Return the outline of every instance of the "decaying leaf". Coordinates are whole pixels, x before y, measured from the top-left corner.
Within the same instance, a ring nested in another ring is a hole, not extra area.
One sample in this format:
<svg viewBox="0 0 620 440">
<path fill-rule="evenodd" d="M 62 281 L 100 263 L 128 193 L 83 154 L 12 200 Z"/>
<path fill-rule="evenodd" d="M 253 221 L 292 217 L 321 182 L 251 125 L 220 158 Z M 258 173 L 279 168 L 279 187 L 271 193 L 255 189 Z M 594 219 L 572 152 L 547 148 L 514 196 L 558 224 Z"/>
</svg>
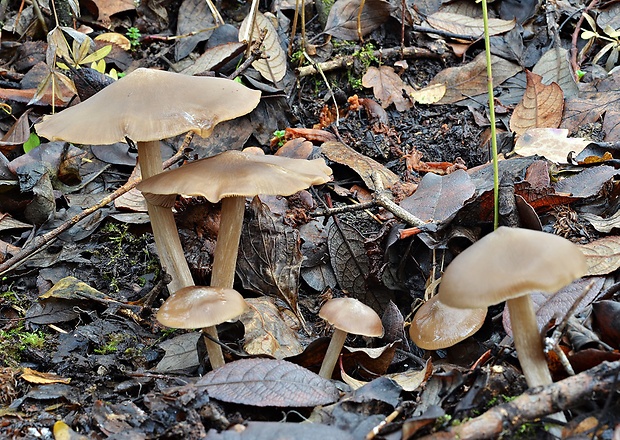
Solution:
<svg viewBox="0 0 620 440">
<path fill-rule="evenodd" d="M 554 82 L 549 85 L 542 84 L 542 77 L 527 70 L 526 71 L 527 84 L 525 92 L 521 101 L 514 110 L 510 120 L 510 129 L 518 135 L 522 135 L 526 131 L 531 128 L 557 128 L 562 120 L 562 114 L 564 103 L 564 98 L 560 86 Z"/>
<path fill-rule="evenodd" d="M 321 148 L 322 152 L 328 158 L 333 161 L 351 168 L 363 179 L 368 188 L 374 190 L 375 186 L 372 177 L 373 173 L 377 173 L 382 180 L 384 188 L 389 189 L 400 180 L 398 176 L 376 161 L 364 155 L 357 152 L 343 143 L 334 141 L 322 143 Z"/>
<path fill-rule="evenodd" d="M 429 378 L 432 373 L 432 360 L 429 358 L 421 370 L 410 369 L 403 372 L 384 375 L 395 381 L 404 391 L 411 392 L 416 390 Z"/>
<path fill-rule="evenodd" d="M 339 393 L 335 385 L 329 380 L 322 378 L 306 369 L 290 362 L 281 360 L 261 359 L 245 359 L 226 364 L 222 367 L 208 373 L 196 383 L 196 387 L 205 389 L 210 397 L 227 402 L 264 407 L 268 406 L 285 407 L 309 407 L 333 403 L 338 399 Z"/>
<path fill-rule="evenodd" d="M 561 88 L 565 98 L 567 99 L 576 97 L 579 90 L 574 78 L 570 65 L 569 60 L 568 50 L 561 47 L 554 47 L 544 53 L 540 59 L 533 68 L 532 72 L 541 76 L 543 84 L 550 84 L 553 82 L 557 83 Z"/>
<path fill-rule="evenodd" d="M 620 236 L 608 236 L 583 245 L 579 245 L 586 258 L 588 267 L 588 271 L 585 276 L 600 275 L 606 275 L 611 273 L 620 268 Z"/>
<path fill-rule="evenodd" d="M 302 257 L 298 231 L 290 226 L 283 223 L 282 218 L 271 213 L 268 207 L 261 202 L 256 196 L 251 203 L 249 212 L 246 216 L 247 226 L 243 228 L 237 266 L 244 288 L 283 300 L 299 318 L 303 319 L 298 307 L 298 298 L 299 280 Z"/>
<path fill-rule="evenodd" d="M 214 31 L 215 20 L 205 0 L 184 0 L 181 4 L 178 14 L 177 31 L 177 35 L 182 36 L 175 43 L 175 59 L 178 61 L 186 57 L 199 43 L 208 39 Z M 183 36 L 190 33 L 194 33 L 193 35 Z"/>
<path fill-rule="evenodd" d="M 383 65 L 378 68 L 373 66 L 369 67 L 367 71 L 362 78 L 362 83 L 364 87 L 373 88 L 373 92 L 376 98 L 380 101 L 383 108 L 386 108 L 393 103 L 398 111 L 405 111 L 409 109 L 413 106 L 413 102 L 410 98 L 416 91 L 410 86 L 404 83 L 401 78 L 397 75 L 392 67 Z"/>
<path fill-rule="evenodd" d="M 440 84 L 445 84 L 446 88 L 446 93 L 442 99 L 436 104 L 447 104 L 456 102 L 479 94 L 486 93 L 487 89 L 487 82 L 486 61 L 484 53 L 481 53 L 469 63 L 463 66 L 445 69 L 435 76 L 429 85 Z M 491 58 L 493 73 L 493 84 L 495 88 L 509 78 L 521 71 L 521 69 L 518 65 L 493 55 Z"/>
<path fill-rule="evenodd" d="M 188 75 L 194 75 L 212 70 L 216 70 L 242 53 L 246 47 L 246 43 L 232 42 L 215 46 L 206 50 L 198 59 L 180 73 Z"/>
<path fill-rule="evenodd" d="M 98 11 L 98 18 L 102 23 L 106 24 L 110 24 L 110 16 L 121 12 L 133 10 L 137 7 L 133 0 L 92 0 L 97 7 Z"/>
<path fill-rule="evenodd" d="M 483 19 L 447 12 L 437 12 L 430 15 L 426 18 L 428 22 L 433 28 L 461 35 L 465 35 L 477 38 L 483 35 L 484 32 Z M 515 27 L 516 20 L 505 20 L 493 18 L 489 18 L 488 23 L 489 35 L 495 35 L 507 32 Z"/>
<path fill-rule="evenodd" d="M 71 382 L 71 378 L 65 378 L 58 375 L 54 373 L 47 373 L 41 372 L 28 368 L 24 368 L 21 377 L 24 380 L 30 383 L 39 384 L 45 384 L 60 383 L 67 384 Z"/>
<path fill-rule="evenodd" d="M 213 430 L 209 431 L 208 436 L 208 440 L 273 440 L 277 439 L 314 440 L 319 439 L 342 440 L 354 440 L 354 438 L 350 433 L 337 428 L 337 427 L 320 423 L 298 423 L 268 422 L 248 421 L 243 424 L 243 429 L 239 431 L 232 429 L 226 430 L 218 433 Z"/>
<path fill-rule="evenodd" d="M 245 325 L 244 348 L 247 353 L 256 355 L 261 354 L 267 354 L 277 359 L 281 359 L 299 354 L 304 350 L 299 340 L 297 330 L 298 326 L 295 316 L 288 310 L 282 310 L 277 306 L 272 298 L 263 297 L 261 298 L 250 298 L 246 299 L 250 309 L 238 318 Z"/>
<path fill-rule="evenodd" d="M 159 347 L 165 351 L 165 355 L 156 366 L 154 370 L 160 373 L 183 370 L 197 367 L 200 364 L 197 351 L 197 345 L 198 341 L 201 337 L 201 332 L 192 332 L 179 335 L 160 343 Z"/>
<path fill-rule="evenodd" d="M 330 10 L 327 20 L 324 32 L 338 38 L 345 40 L 356 40 L 359 38 L 357 30 L 358 19 L 358 15 L 361 4 L 361 0 L 339 0 L 334 3 Z M 393 8 L 389 2 L 384 0 L 365 0 L 361 16 L 360 24 L 362 37 L 366 35 L 387 21 Z"/>
<path fill-rule="evenodd" d="M 422 104 L 432 104 L 437 102 L 442 99 L 446 92 L 446 86 L 443 84 L 436 84 L 414 91 L 410 93 L 410 97 L 416 102 Z"/>
<path fill-rule="evenodd" d="M 557 193 L 568 193 L 575 197 L 587 198 L 592 197 L 598 194 L 602 191 L 604 184 L 614 178 L 620 172 L 613 167 L 606 165 L 602 165 L 595 167 L 587 168 L 576 174 L 558 181 L 553 185 Z"/>
<path fill-rule="evenodd" d="M 261 73 L 262 76 L 269 81 L 275 83 L 283 79 L 286 73 L 287 63 L 286 55 L 280 43 L 276 29 L 269 18 L 257 11 L 257 14 L 248 14 L 242 23 L 239 30 L 239 41 L 246 41 L 251 33 L 252 41 L 262 41 L 261 50 L 265 58 L 262 58 L 253 62 L 252 66 Z M 255 17 L 254 27 L 252 32 L 249 31 L 250 25 L 250 21 L 253 16 Z"/>
<path fill-rule="evenodd" d="M 579 153 L 590 142 L 582 138 L 568 138 L 568 130 L 557 128 L 529 128 L 519 137 L 515 145 L 514 151 L 521 156 L 529 156 L 538 155 L 543 156 L 551 161 L 559 163 L 567 163 L 567 158 L 570 152 Z"/>
</svg>

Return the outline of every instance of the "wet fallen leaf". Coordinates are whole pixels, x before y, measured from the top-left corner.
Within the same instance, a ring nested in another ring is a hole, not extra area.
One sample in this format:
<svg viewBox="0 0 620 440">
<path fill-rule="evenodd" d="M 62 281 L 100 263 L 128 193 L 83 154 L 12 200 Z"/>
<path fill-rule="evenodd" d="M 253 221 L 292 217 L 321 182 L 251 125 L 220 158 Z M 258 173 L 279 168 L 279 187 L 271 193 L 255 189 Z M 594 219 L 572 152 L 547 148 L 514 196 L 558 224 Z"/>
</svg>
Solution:
<svg viewBox="0 0 620 440">
<path fill-rule="evenodd" d="M 300 440 L 315 440 L 319 438 L 334 440 L 355 440 L 351 434 L 336 427 L 319 423 L 299 423 L 265 422 L 250 421 L 243 424 L 243 427 L 237 430 L 234 425 L 231 429 L 217 433 L 214 429 L 209 431 L 207 437 L 208 440 L 287 440 L 291 439 Z"/>
<path fill-rule="evenodd" d="M 165 351 L 165 355 L 159 362 L 154 369 L 155 372 L 164 373 L 188 369 L 195 368 L 200 364 L 197 351 L 197 345 L 198 341 L 201 336 L 201 332 L 192 332 L 176 336 L 160 343 L 159 347 Z"/>
<path fill-rule="evenodd" d="M 514 110 L 510 120 L 510 129 L 518 135 L 521 135 L 531 128 L 557 128 L 562 120 L 562 114 L 564 103 L 564 98 L 560 86 L 554 82 L 549 85 L 542 84 L 542 77 L 527 70 L 526 71 L 527 84 L 525 92 L 521 101 Z"/>
<path fill-rule="evenodd" d="M 414 91 L 410 93 L 410 97 L 416 102 L 422 104 L 432 104 L 437 102 L 442 99 L 446 92 L 446 86 L 443 84 L 436 84 Z"/>
<path fill-rule="evenodd" d="M 437 12 L 426 17 L 426 19 L 431 27 L 456 34 L 478 38 L 483 35 L 484 31 L 483 18 L 473 18 L 469 16 L 447 12 Z M 516 20 L 505 20 L 494 18 L 489 18 L 488 23 L 489 35 L 495 35 L 507 32 L 515 27 Z"/>
<path fill-rule="evenodd" d="M 333 403 L 338 399 L 339 394 L 338 390 L 332 382 L 317 375 L 304 368 L 289 362 L 281 360 L 261 359 L 245 359 L 226 364 L 222 367 L 208 373 L 196 383 L 196 388 L 204 388 L 211 397 L 222 401 L 262 407 L 268 406 L 289 407 L 308 407 Z"/>
<path fill-rule="evenodd" d="M 616 349 L 620 349 L 620 305 L 618 302 L 609 300 L 604 300 L 596 302 L 592 305 L 594 322 L 597 328 L 598 333 L 603 341 L 609 344 Z"/>
<path fill-rule="evenodd" d="M 589 222 L 596 230 L 600 232 L 609 233 L 615 228 L 620 228 L 620 211 L 616 211 L 614 214 L 608 217 L 603 217 L 590 213 L 585 212 L 580 214 L 580 216 Z M 2 224 L 0 221 L 0 230 Z"/>
<path fill-rule="evenodd" d="M 403 372 L 384 375 L 396 382 L 404 391 L 411 392 L 415 391 L 429 378 L 432 373 L 433 368 L 432 360 L 429 358 L 421 370 L 410 369 Z"/>
<path fill-rule="evenodd" d="M 429 85 L 441 84 L 445 84 L 446 88 L 446 93 L 443 97 L 437 104 L 447 104 L 456 102 L 479 94 L 486 93 L 487 89 L 487 83 L 486 60 L 483 52 L 469 63 L 463 66 L 449 68 L 445 69 L 435 76 Z M 495 88 L 509 78 L 521 71 L 521 69 L 518 65 L 493 55 L 491 58 L 493 73 L 493 84 Z"/>
<path fill-rule="evenodd" d="M 363 179 L 368 188 L 374 190 L 375 186 L 372 177 L 373 173 L 377 173 L 382 180 L 384 188 L 389 189 L 399 181 L 399 177 L 381 164 L 370 158 L 357 152 L 341 142 L 326 142 L 321 145 L 321 151 L 328 159 L 351 168 Z"/>
<path fill-rule="evenodd" d="M 343 350 L 342 359 L 343 368 L 350 373 L 355 370 L 359 376 L 365 380 L 369 380 L 384 374 L 392 363 L 396 349 L 397 343 L 392 343 L 384 346 L 373 348 L 355 347 L 344 346 Z"/>
<path fill-rule="evenodd" d="M 606 275 L 611 273 L 620 268 L 620 236 L 607 236 L 583 245 L 579 245 L 586 258 L 588 267 L 588 271 L 584 276 L 601 275 Z"/>
<path fill-rule="evenodd" d="M 57 374 L 53 373 L 46 373 L 37 371 L 30 368 L 24 368 L 20 378 L 30 383 L 39 384 L 45 384 L 60 383 L 67 384 L 71 382 L 71 378 L 66 378 L 62 377 Z"/>
<path fill-rule="evenodd" d="M 175 60 L 178 61 L 186 57 L 199 43 L 208 39 L 213 32 L 215 24 L 215 20 L 205 0 L 184 0 L 181 4 L 178 12 L 177 35 L 181 37 L 175 41 Z M 197 32 L 194 35 L 184 36 L 193 32 Z"/>
<path fill-rule="evenodd" d="M 357 30 L 358 15 L 361 4 L 361 0 L 341 0 L 335 2 L 331 8 L 327 20 L 324 32 L 338 38 L 345 40 L 356 40 L 359 38 Z M 393 8 L 389 2 L 384 0 L 365 0 L 361 16 L 360 24 L 362 37 L 366 35 L 387 21 Z"/>
<path fill-rule="evenodd" d="M 594 167 L 587 168 L 575 175 L 557 181 L 554 186 L 556 192 L 569 194 L 575 197 L 586 198 L 598 195 L 603 189 L 605 184 L 615 177 L 620 172 L 613 167 L 606 165 L 602 165 Z"/>
<path fill-rule="evenodd" d="M 283 79 L 286 73 L 287 65 L 286 55 L 280 43 L 277 31 L 269 18 L 258 11 L 255 16 L 254 28 L 252 32 L 249 31 L 251 18 L 254 14 L 248 14 L 242 23 L 239 30 L 239 41 L 247 41 L 251 32 L 251 41 L 258 41 L 264 35 L 262 41 L 261 48 L 264 58 L 255 61 L 251 64 L 267 80 L 275 83 Z"/>
<path fill-rule="evenodd" d="M 373 66 L 369 67 L 362 79 L 363 86 L 369 88 L 373 87 L 373 92 L 376 98 L 380 101 L 383 108 L 386 108 L 393 103 L 398 111 L 404 111 L 410 109 L 413 105 L 412 99 L 406 98 L 412 96 L 416 91 L 410 86 L 404 83 L 400 77 L 396 73 L 392 67 L 383 65 L 378 68 Z"/>
<path fill-rule="evenodd" d="M 544 53 L 540 59 L 533 68 L 532 72 L 541 76 L 543 84 L 550 84 L 553 82 L 557 83 L 561 88 L 565 98 L 567 99 L 576 97 L 579 91 L 578 87 L 573 76 L 569 61 L 568 50 L 561 47 L 554 47 Z"/>
<path fill-rule="evenodd" d="M 217 70 L 244 52 L 247 47 L 245 43 L 237 42 L 232 42 L 215 46 L 206 50 L 200 57 L 180 73 L 188 75 L 194 75 L 213 70 Z"/>
<path fill-rule="evenodd" d="M 539 155 L 557 163 L 567 163 L 567 157 L 570 152 L 580 152 L 590 142 L 582 138 L 568 138 L 568 130 L 559 128 L 528 128 L 517 140 L 514 151 L 521 156 L 528 156 Z"/>
</svg>

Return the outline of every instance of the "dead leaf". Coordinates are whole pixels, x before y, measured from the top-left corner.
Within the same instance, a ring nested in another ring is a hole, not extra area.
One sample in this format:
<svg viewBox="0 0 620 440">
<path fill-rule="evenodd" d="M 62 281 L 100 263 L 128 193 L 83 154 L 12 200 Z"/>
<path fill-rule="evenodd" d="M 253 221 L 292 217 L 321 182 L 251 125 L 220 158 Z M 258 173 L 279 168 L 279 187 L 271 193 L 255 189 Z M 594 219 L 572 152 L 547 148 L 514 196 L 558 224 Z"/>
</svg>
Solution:
<svg viewBox="0 0 620 440">
<path fill-rule="evenodd" d="M 580 153 L 590 142 L 582 138 L 567 138 L 569 133 L 567 129 L 555 128 L 528 128 L 517 140 L 514 151 L 523 157 L 536 155 L 543 156 L 549 160 L 558 163 L 567 163 L 567 158 L 570 152 Z"/>
<path fill-rule="evenodd" d="M 286 54 L 281 46 L 277 31 L 269 18 L 257 11 L 255 15 L 254 29 L 251 33 L 252 41 L 262 41 L 261 48 L 264 58 L 255 61 L 251 64 L 255 69 L 259 71 L 264 78 L 271 82 L 275 83 L 283 79 L 286 73 L 287 65 L 287 61 Z M 249 34 L 250 20 L 254 14 L 248 14 L 242 23 L 239 30 L 239 41 L 243 41 L 247 40 Z"/>
<path fill-rule="evenodd" d="M 559 193 L 567 193 L 574 197 L 586 198 L 595 196 L 601 192 L 604 184 L 614 178 L 620 172 L 613 167 L 606 165 L 601 165 L 595 167 L 587 168 L 575 175 L 557 181 L 554 185 L 555 191 Z"/>
<path fill-rule="evenodd" d="M 543 84 L 550 84 L 553 82 L 557 83 L 561 88 L 566 99 L 577 97 L 579 90 L 575 81 L 569 61 L 568 50 L 558 46 L 551 49 L 545 52 L 533 68 L 532 72 L 541 76 Z"/>
<path fill-rule="evenodd" d="M 356 40 L 359 38 L 357 30 L 358 15 L 361 4 L 361 0 L 339 0 L 334 3 L 330 10 L 325 27 L 324 32 L 338 38 L 345 40 Z M 361 16 L 360 24 L 362 37 L 366 35 L 379 27 L 387 21 L 393 8 L 389 2 L 384 0 L 365 0 Z"/>
<path fill-rule="evenodd" d="M 601 335 L 601 339 L 616 349 L 620 349 L 620 303 L 610 300 L 603 300 L 594 303 L 592 306 L 594 322 L 599 334 Z"/>
<path fill-rule="evenodd" d="M 521 101 L 514 110 L 510 120 L 510 130 L 514 132 L 518 135 L 522 135 L 525 131 L 531 128 L 557 128 L 561 122 L 564 103 L 564 98 L 560 86 L 554 82 L 549 85 L 542 84 L 542 77 L 527 70 L 526 71 L 527 84 L 525 92 Z"/>
<path fill-rule="evenodd" d="M 282 360 L 260 359 L 244 359 L 229 363 L 209 373 L 196 382 L 196 388 L 205 388 L 210 397 L 227 402 L 263 407 L 269 406 L 282 407 L 310 407 L 329 404 L 338 400 L 339 393 L 332 381 L 323 378 L 298 365 Z"/>
<path fill-rule="evenodd" d="M 414 91 L 410 93 L 410 97 L 416 102 L 422 104 L 432 104 L 437 102 L 442 99 L 446 92 L 446 86 L 443 84 L 436 84 Z"/>
<path fill-rule="evenodd" d="M 23 370 L 21 377 L 24 380 L 30 383 L 39 384 L 48 384 L 57 383 L 68 384 L 71 382 L 71 378 L 65 378 L 58 375 L 54 373 L 45 373 L 34 370 L 26 367 Z"/>
<path fill-rule="evenodd" d="M 91 0 L 97 6 L 98 12 L 98 19 L 105 25 L 110 24 L 110 16 L 121 12 L 133 10 L 136 8 L 134 0 Z"/>
<path fill-rule="evenodd" d="M 298 307 L 298 300 L 299 280 L 302 257 L 300 249 L 299 232 L 290 226 L 283 223 L 282 218 L 272 214 L 268 207 L 255 196 L 246 215 L 247 227 L 244 227 L 241 238 L 237 268 L 244 287 L 264 295 L 269 295 L 284 301 L 298 317 L 303 324 L 303 318 Z"/>
<path fill-rule="evenodd" d="M 484 53 L 481 53 L 469 63 L 463 66 L 449 68 L 445 69 L 435 76 L 429 85 L 442 84 L 446 84 L 446 93 L 442 99 L 436 104 L 449 104 L 474 96 L 487 92 L 487 80 L 486 61 Z M 494 87 L 496 87 L 522 70 L 519 66 L 502 58 L 492 55 L 493 83 Z"/>
<path fill-rule="evenodd" d="M 335 427 L 321 423 L 304 423 L 247 421 L 243 423 L 243 428 L 237 431 L 234 424 L 230 429 L 219 433 L 213 429 L 208 432 L 208 440 L 282 440 L 286 439 L 305 440 L 327 439 L 332 440 L 354 440 L 354 437 L 349 433 Z"/>
<path fill-rule="evenodd" d="M 588 267 L 588 271 L 584 276 L 601 275 L 606 275 L 611 273 L 620 268 L 620 236 L 608 236 L 583 245 L 579 245 L 586 258 Z"/>
<path fill-rule="evenodd" d="M 154 371 L 161 373 L 166 373 L 174 371 L 178 371 L 198 367 L 200 364 L 197 351 L 197 346 L 198 342 L 201 337 L 201 332 L 192 332 L 179 335 L 160 343 L 159 347 L 165 351 L 165 355 L 156 366 Z"/>
<path fill-rule="evenodd" d="M 208 49 L 187 68 L 180 72 L 187 75 L 194 75 L 212 70 L 214 71 L 219 69 L 227 63 L 243 53 L 247 46 L 245 43 L 233 42 L 222 44 Z"/>
<path fill-rule="evenodd" d="M 411 369 L 398 373 L 386 374 L 385 376 L 396 382 L 404 391 L 411 392 L 415 391 L 429 378 L 432 373 L 432 360 L 429 358 L 421 370 L 417 370 Z"/>
<path fill-rule="evenodd" d="M 364 87 L 373 88 L 373 92 L 376 98 L 380 101 L 383 108 L 386 108 L 393 103 L 398 111 L 403 111 L 408 110 L 413 106 L 413 102 L 410 98 L 416 91 L 410 86 L 405 84 L 399 76 L 395 72 L 393 67 L 383 65 L 378 68 L 373 66 L 369 67 L 367 71 L 362 78 L 362 83 Z"/>
<path fill-rule="evenodd" d="M 465 35 L 477 38 L 482 36 L 484 32 L 483 18 L 471 18 L 473 17 L 447 12 L 437 12 L 426 17 L 427 22 L 434 28 L 456 34 Z M 505 20 L 494 18 L 489 18 L 488 23 L 489 35 L 496 35 L 507 32 L 515 27 L 516 20 Z"/>
<path fill-rule="evenodd" d="M 330 160 L 349 167 L 352 169 L 362 178 L 369 189 L 375 190 L 375 186 L 371 176 L 376 172 L 382 181 L 384 188 L 388 189 L 400 181 L 398 176 L 376 161 L 364 155 L 357 152 L 343 143 L 334 141 L 322 143 L 321 148 L 322 153 Z"/>
<path fill-rule="evenodd" d="M 101 42 L 114 44 L 118 46 L 125 51 L 129 51 L 131 48 L 131 43 L 128 38 L 121 34 L 114 32 L 108 32 L 97 35 L 93 40 Z"/>
<path fill-rule="evenodd" d="M 175 60 L 178 61 L 186 57 L 199 43 L 208 39 L 213 32 L 215 24 L 215 20 L 205 0 L 184 0 L 181 4 L 178 12 L 177 31 L 176 35 L 181 37 L 175 41 Z M 192 35 L 184 36 L 191 33 L 196 33 Z"/>
<path fill-rule="evenodd" d="M 252 355 L 266 354 L 278 359 L 282 359 L 302 353 L 303 349 L 296 330 L 299 326 L 294 315 L 288 310 L 282 310 L 277 306 L 272 298 L 266 297 L 250 298 L 246 299 L 250 309 L 238 318 L 245 326 L 244 345 L 245 351 Z"/>
</svg>

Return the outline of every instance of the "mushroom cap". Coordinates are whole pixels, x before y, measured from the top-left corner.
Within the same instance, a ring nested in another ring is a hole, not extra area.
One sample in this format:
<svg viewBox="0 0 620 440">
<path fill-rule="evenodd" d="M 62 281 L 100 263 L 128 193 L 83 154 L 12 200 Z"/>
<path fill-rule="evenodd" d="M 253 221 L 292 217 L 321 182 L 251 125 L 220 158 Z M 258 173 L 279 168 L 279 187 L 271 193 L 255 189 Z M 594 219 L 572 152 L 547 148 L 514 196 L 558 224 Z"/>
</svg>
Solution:
<svg viewBox="0 0 620 440">
<path fill-rule="evenodd" d="M 384 330 L 381 320 L 377 313 L 371 308 L 358 300 L 351 298 L 336 298 L 328 301 L 323 305 L 319 312 L 319 316 L 327 321 L 336 328 L 348 333 L 365 336 L 374 337 L 379 337 L 383 336 Z"/>
<path fill-rule="evenodd" d="M 43 121 L 35 125 L 38 134 L 50 140 L 57 140 L 83 144 L 111 144 L 125 141 L 126 136 L 136 142 L 142 142 L 160 140 L 191 131 L 203 137 L 208 137 L 217 123 L 249 113 L 257 106 L 261 95 L 259 91 L 252 90 L 234 81 L 222 78 L 196 77 L 160 70 L 139 68 L 80 103 L 53 115 L 44 117 Z"/>
<path fill-rule="evenodd" d="M 453 346 L 477 332 L 483 325 L 487 312 L 487 308 L 465 309 L 460 309 L 449 307 L 442 303 L 436 295 L 431 298 L 418 309 L 411 323 L 409 332 L 412 340 L 418 347 L 428 350 L 436 350 Z"/>
<path fill-rule="evenodd" d="M 288 196 L 312 185 L 327 183 L 330 179 L 331 170 L 325 163 L 323 159 L 307 160 L 268 155 L 259 155 L 233 150 L 229 150 L 215 156 L 191 162 L 179 168 L 156 175 L 140 183 L 138 187 L 149 202 L 157 205 L 171 207 L 177 194 L 188 196 L 202 196 L 214 203 L 226 197 L 237 196 L 251 197 L 260 194 Z"/>
<path fill-rule="evenodd" d="M 157 313 L 157 320 L 162 324 L 169 327 L 189 329 L 211 327 L 241 315 L 248 307 L 242 295 L 233 289 L 197 286 L 190 286 L 179 289 L 164 302 Z"/>
<path fill-rule="evenodd" d="M 442 303 L 451 307 L 462 308 L 483 308 L 536 291 L 553 293 L 585 274 L 587 269 L 585 258 L 579 247 L 564 238 L 551 234 L 527 229 L 503 227 L 499 228 L 477 241 L 460 254 L 449 264 L 442 277 L 438 295 Z"/>
</svg>

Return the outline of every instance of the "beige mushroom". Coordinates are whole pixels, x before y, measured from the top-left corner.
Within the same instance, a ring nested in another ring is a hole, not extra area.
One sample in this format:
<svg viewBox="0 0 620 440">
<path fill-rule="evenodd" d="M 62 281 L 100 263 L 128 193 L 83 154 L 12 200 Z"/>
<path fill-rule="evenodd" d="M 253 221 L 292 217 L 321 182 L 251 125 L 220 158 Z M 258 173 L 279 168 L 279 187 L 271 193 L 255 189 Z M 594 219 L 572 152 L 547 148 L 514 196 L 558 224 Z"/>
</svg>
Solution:
<svg viewBox="0 0 620 440">
<path fill-rule="evenodd" d="M 50 140 L 59 140 L 82 144 L 110 144 L 123 141 L 128 138 L 137 143 L 142 176 L 146 179 L 163 171 L 159 140 L 192 131 L 203 137 L 209 136 L 216 124 L 248 113 L 256 107 L 260 99 L 260 92 L 249 89 L 231 80 L 208 77 L 195 77 L 159 70 L 139 68 L 81 103 L 54 115 L 44 117 L 43 121 L 35 125 L 38 134 Z M 164 268 L 173 278 L 169 287 L 172 292 L 194 284 L 183 253 L 171 210 L 150 204 L 148 208 L 156 243 Z"/>
<path fill-rule="evenodd" d="M 453 346 L 477 332 L 483 325 L 487 312 L 487 308 L 465 309 L 459 309 L 447 306 L 440 301 L 437 294 L 424 303 L 417 311 L 411 323 L 409 331 L 411 339 L 417 346 L 426 350 L 437 350 Z"/>
<path fill-rule="evenodd" d="M 163 206 L 172 206 L 177 194 L 188 196 L 202 196 L 214 203 L 222 201 L 220 227 L 214 253 L 213 269 L 211 281 L 212 287 L 233 287 L 237 255 L 245 207 L 245 198 L 261 194 L 288 196 L 312 185 L 327 183 L 330 179 L 331 170 L 322 159 L 308 160 L 250 154 L 238 151 L 227 151 L 213 157 L 189 163 L 180 168 L 160 174 L 142 182 L 138 187 L 149 202 Z"/>
<path fill-rule="evenodd" d="M 173 293 L 162 305 L 157 314 L 157 320 L 162 324 L 169 327 L 190 329 L 201 328 L 214 339 L 218 339 L 216 325 L 235 318 L 244 313 L 248 307 L 242 295 L 233 289 L 196 286 L 188 286 Z M 220 345 L 210 338 L 204 338 L 212 368 L 215 369 L 225 365 Z"/>
<path fill-rule="evenodd" d="M 523 371 L 529 386 L 534 387 L 552 383 L 543 350 L 532 301 L 529 294 L 535 291 L 553 293 L 586 274 L 586 259 L 577 246 L 564 238 L 543 232 L 516 228 L 500 227 L 472 245 L 456 257 L 443 274 L 438 295 L 440 301 L 448 306 L 458 308 L 483 308 L 506 301 L 509 310 L 515 347 Z"/>
<path fill-rule="evenodd" d="M 326 378 L 331 378 L 340 353 L 344 345 L 346 338 L 349 333 L 357 335 L 372 337 L 379 337 L 383 336 L 384 331 L 381 319 L 375 311 L 358 300 L 351 298 L 335 298 L 326 302 L 320 310 L 319 316 L 328 322 L 335 328 L 329 345 L 320 369 L 319 376 Z"/>
</svg>

